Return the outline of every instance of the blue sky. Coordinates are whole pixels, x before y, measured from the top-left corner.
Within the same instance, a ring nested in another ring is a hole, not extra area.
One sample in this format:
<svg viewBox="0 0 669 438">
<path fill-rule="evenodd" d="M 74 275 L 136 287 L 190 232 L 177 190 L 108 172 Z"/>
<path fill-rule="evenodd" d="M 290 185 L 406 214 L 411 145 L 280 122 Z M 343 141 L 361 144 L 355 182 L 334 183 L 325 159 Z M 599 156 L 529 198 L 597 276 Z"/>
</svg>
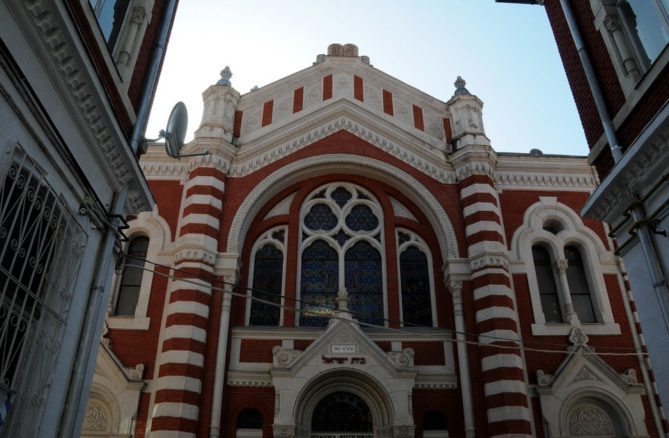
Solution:
<svg viewBox="0 0 669 438">
<path fill-rule="evenodd" d="M 246 93 L 255 85 L 262 86 L 309 66 L 333 43 L 352 43 L 358 45 L 360 54 L 369 56 L 373 66 L 443 101 L 453 96 L 455 78 L 460 74 L 467 82 L 467 88 L 484 102 L 483 115 L 486 132 L 497 152 L 528 152 L 532 147 L 554 154 L 585 155 L 589 151 L 544 9 L 540 6 L 498 4 L 491 0 L 417 0 L 413 2 L 391 0 L 285 1 L 255 0 L 232 1 L 220 0 L 184 0 L 180 3 L 146 136 L 153 137 L 163 128 L 173 104 L 180 100 L 187 104 L 189 112 L 189 141 L 201 118 L 203 90 L 218 80 L 220 70 L 228 64 L 233 72 L 232 85 L 241 93 Z"/>
</svg>

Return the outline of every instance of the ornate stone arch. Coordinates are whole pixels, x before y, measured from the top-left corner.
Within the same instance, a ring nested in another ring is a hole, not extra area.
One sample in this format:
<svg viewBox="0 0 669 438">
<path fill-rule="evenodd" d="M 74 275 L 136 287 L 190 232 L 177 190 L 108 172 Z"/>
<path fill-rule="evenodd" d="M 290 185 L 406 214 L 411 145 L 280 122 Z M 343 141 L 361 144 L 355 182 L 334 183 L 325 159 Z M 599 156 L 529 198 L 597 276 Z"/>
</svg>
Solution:
<svg viewBox="0 0 669 438">
<path fill-rule="evenodd" d="M 616 401 L 615 397 L 600 390 L 591 389 L 573 394 L 564 402 L 560 416 L 560 426 L 563 436 L 591 436 L 614 437 L 635 435 L 631 429 L 632 422 L 631 415 L 625 407 Z"/>
<path fill-rule="evenodd" d="M 111 392 L 99 385 L 93 384 L 90 393 L 81 433 L 82 437 L 93 436 L 107 436 L 119 433 L 120 417 L 120 409 L 117 400 Z"/>
<path fill-rule="evenodd" d="M 364 401 L 370 410 L 375 428 L 376 436 L 386 436 L 391 433 L 394 420 L 394 409 L 391 398 L 380 383 L 368 374 L 353 370 L 333 370 L 320 375 L 303 388 L 298 396 L 294 414 L 297 436 L 307 436 L 310 430 L 313 411 L 320 400 L 334 392 L 350 392 Z"/>
<path fill-rule="evenodd" d="M 412 198 L 427 217 L 436 234 L 444 259 L 458 258 L 458 250 L 454 230 L 446 212 L 431 192 L 413 176 L 398 168 L 382 161 L 365 157 L 345 154 L 331 154 L 311 157 L 291 163 L 275 171 L 258 184 L 242 203 L 233 220 L 228 238 L 227 252 L 236 254 L 240 252 L 244 238 L 253 219 L 263 205 L 273 196 L 283 189 L 303 179 L 322 174 L 323 170 L 332 169 L 338 172 L 362 175 L 374 178 L 405 193 Z"/>
</svg>

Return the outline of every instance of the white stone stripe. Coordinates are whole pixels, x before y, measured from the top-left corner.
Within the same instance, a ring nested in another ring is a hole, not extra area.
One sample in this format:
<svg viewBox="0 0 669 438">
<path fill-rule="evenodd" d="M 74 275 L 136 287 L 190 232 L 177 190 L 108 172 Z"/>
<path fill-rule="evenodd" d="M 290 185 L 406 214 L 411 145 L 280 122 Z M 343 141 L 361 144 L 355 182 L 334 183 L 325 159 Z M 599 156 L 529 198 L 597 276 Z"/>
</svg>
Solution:
<svg viewBox="0 0 669 438">
<path fill-rule="evenodd" d="M 199 233 L 187 233 L 180 235 L 176 243 L 176 246 L 187 246 L 191 245 L 197 248 L 202 248 L 203 250 L 216 253 L 217 252 L 218 242 L 217 238 L 206 235 Z"/>
<path fill-rule="evenodd" d="M 202 354 L 186 350 L 168 350 L 162 352 L 160 356 L 160 365 L 172 363 L 184 364 L 195 365 L 193 366 L 203 367 L 204 363 L 204 357 Z"/>
<path fill-rule="evenodd" d="M 492 195 L 497 199 L 497 192 L 495 188 L 488 184 L 478 183 L 466 187 L 461 190 L 461 199 L 465 199 L 473 194 L 484 193 L 488 193 Z"/>
<path fill-rule="evenodd" d="M 468 255 L 472 258 L 476 255 L 484 253 L 499 253 L 503 254 L 507 251 L 503 243 L 499 241 L 488 241 L 484 240 L 468 246 Z"/>
<path fill-rule="evenodd" d="M 467 206 L 463 210 L 463 216 L 466 217 L 472 214 L 479 212 L 492 212 L 499 213 L 498 208 L 495 204 L 488 202 L 477 202 Z"/>
<path fill-rule="evenodd" d="M 493 330 L 488 332 L 482 333 L 479 336 L 479 342 L 482 344 L 488 344 L 496 342 L 517 342 L 519 338 L 518 333 L 512 330 Z"/>
<path fill-rule="evenodd" d="M 465 230 L 466 236 L 470 236 L 480 232 L 487 231 L 496 231 L 502 236 L 504 235 L 504 231 L 499 223 L 492 221 L 479 221 L 474 223 L 467 226 Z"/>
<path fill-rule="evenodd" d="M 505 296 L 513 299 L 513 292 L 508 286 L 500 284 L 498 285 L 492 284 L 494 285 L 488 285 L 477 288 L 474 291 L 474 300 L 478 300 L 490 296 Z"/>
<path fill-rule="evenodd" d="M 153 432 L 149 435 L 151 438 L 158 437 L 158 433 L 160 438 L 196 438 L 195 434 L 188 432 L 177 431 L 169 430 L 170 431 L 164 430 L 160 430 L 159 432 Z"/>
<path fill-rule="evenodd" d="M 209 307 L 197 302 L 188 301 L 177 301 L 169 304 L 167 308 L 167 315 L 176 314 L 192 314 L 200 316 L 208 319 L 209 313 Z"/>
<path fill-rule="evenodd" d="M 175 264 L 177 264 L 179 269 L 183 269 L 188 268 L 198 270 L 202 270 L 210 272 L 213 272 L 213 267 L 202 262 L 198 261 L 192 261 L 176 261 Z M 202 280 L 194 279 L 192 280 L 196 283 L 202 283 Z M 187 256 L 180 259 L 181 260 L 187 259 Z M 195 254 L 196 258 L 200 254 Z"/>
<path fill-rule="evenodd" d="M 220 226 L 220 220 L 213 216 L 206 214 L 192 213 L 187 215 L 182 218 L 180 224 L 182 228 L 187 225 L 192 224 L 201 224 L 208 225 L 217 230 Z"/>
<path fill-rule="evenodd" d="M 208 187 L 210 186 L 215 188 L 223 192 L 225 188 L 225 183 L 219 179 L 215 177 L 209 176 L 197 176 L 191 179 L 185 184 L 186 191 L 191 188 L 198 186 L 204 186 Z"/>
<path fill-rule="evenodd" d="M 171 285 L 171 291 L 182 290 L 196 290 L 205 294 L 210 295 L 211 293 L 211 286 L 203 284 L 201 280 L 194 279 L 191 281 L 187 281 L 178 279 L 174 279 Z"/>
<path fill-rule="evenodd" d="M 209 195 L 199 194 L 194 194 L 187 197 L 184 202 L 184 209 L 191 205 L 204 205 L 211 206 L 219 210 L 222 210 L 222 201 L 219 199 Z"/>
<path fill-rule="evenodd" d="M 171 417 L 184 418 L 192 420 L 198 420 L 199 409 L 198 406 L 183 403 L 167 402 L 161 402 L 154 405 L 153 414 L 153 418 L 160 417 Z"/>
<path fill-rule="evenodd" d="M 478 300 L 490 296 L 506 296 L 513 299 L 513 294 L 511 290 L 508 286 L 504 285 L 487 285 L 474 289 L 474 300 Z"/>
<path fill-rule="evenodd" d="M 200 379 L 184 376 L 161 376 L 156 383 L 157 391 L 162 390 L 179 390 L 197 393 L 201 393 L 201 389 L 202 383 Z"/>
<path fill-rule="evenodd" d="M 489 356 L 482 359 L 482 369 L 484 372 L 492 369 L 505 368 L 523 368 L 523 365 L 521 357 L 515 354 L 496 354 L 498 355 Z"/>
<path fill-rule="evenodd" d="M 489 275 L 499 274 L 508 275 L 508 271 L 506 269 L 498 267 L 487 267 L 472 273 L 472 278 L 476 278 L 484 276 Z"/>
<path fill-rule="evenodd" d="M 525 382 L 516 380 L 502 380 L 498 381 L 492 382 L 484 384 L 484 393 L 486 396 L 490 396 L 503 393 L 517 393 L 526 394 L 526 387 Z"/>
<path fill-rule="evenodd" d="M 517 322 L 515 310 L 507 307 L 498 306 L 494 306 L 480 310 L 476 312 L 476 322 L 480 322 L 496 318 L 511 319 Z"/>
<path fill-rule="evenodd" d="M 206 331 L 200 328 L 188 325 L 173 325 L 175 326 L 170 326 L 165 329 L 165 334 L 164 338 L 165 340 L 177 338 L 188 339 L 192 339 L 204 343 L 206 340 Z"/>
<path fill-rule="evenodd" d="M 487 410 L 487 417 L 489 423 L 505 421 L 521 420 L 530 421 L 530 414 L 528 408 L 523 406 L 504 406 L 502 407 L 491 408 Z"/>
</svg>

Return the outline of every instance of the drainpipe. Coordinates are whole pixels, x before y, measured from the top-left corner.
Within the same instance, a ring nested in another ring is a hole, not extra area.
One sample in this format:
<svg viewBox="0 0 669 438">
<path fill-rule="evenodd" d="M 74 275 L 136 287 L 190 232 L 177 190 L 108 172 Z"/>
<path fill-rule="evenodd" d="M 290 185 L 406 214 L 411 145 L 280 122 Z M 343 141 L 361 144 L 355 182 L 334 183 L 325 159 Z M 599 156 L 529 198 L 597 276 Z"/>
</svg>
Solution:
<svg viewBox="0 0 669 438">
<path fill-rule="evenodd" d="M 447 284 L 451 292 L 453 304 L 456 335 L 456 340 L 458 355 L 458 363 L 460 374 L 460 383 L 462 396 L 463 410 L 465 433 L 465 437 L 472 438 L 476 436 L 472 402 L 471 380 L 469 370 L 469 364 L 467 352 L 466 333 L 462 300 L 462 281 L 452 280 Z"/>
<path fill-rule="evenodd" d="M 606 107 L 601 89 L 590 60 L 572 10 L 568 0 L 560 0 L 561 6 L 585 73 L 604 131 L 608 143 L 615 163 L 619 162 L 622 157 L 622 150 L 618 142 L 613 122 Z M 655 292 L 661 307 L 665 323 L 669 320 L 666 305 L 663 300 L 669 295 L 669 291 L 646 220 L 646 217 L 643 206 L 635 199 L 630 208 L 633 221 L 641 225 L 637 228 L 639 240 L 646 264 L 649 271 Z M 645 365 L 641 366 L 644 382 L 650 402 L 656 429 L 661 433 L 664 429 L 659 418 L 658 408 L 655 403 L 654 391 L 650 383 Z"/>
<path fill-rule="evenodd" d="M 92 377 L 93 368 L 90 364 L 91 356 L 100 336 L 101 322 L 104 318 L 107 300 L 109 295 L 106 286 L 110 284 L 110 275 L 112 271 L 113 250 L 116 239 L 115 218 L 112 223 L 108 225 L 96 258 L 100 261 L 95 271 L 86 309 L 79 345 L 76 356 L 74 368 L 70 380 L 70 387 L 63 414 L 59 436 L 64 438 L 75 436 L 80 426 L 77 415 L 82 411 L 82 404 L 87 402 L 88 394 L 83 391 L 89 386 L 83 384 Z M 120 215 L 123 211 L 128 192 L 127 188 L 117 193 L 112 212 L 113 215 Z"/>
<path fill-rule="evenodd" d="M 225 361 L 227 353 L 228 327 L 229 327 L 233 282 L 226 280 L 222 296 L 221 320 L 219 329 L 215 370 L 215 375 L 209 438 L 216 438 L 220 437 L 220 430 L 224 383 L 225 365 Z"/>
<path fill-rule="evenodd" d="M 178 0 L 168 0 L 156 43 L 152 55 L 145 85 L 141 98 L 137 115 L 130 142 L 130 146 L 134 155 L 138 157 L 138 152 L 143 145 L 143 138 L 150 113 L 161 66 L 172 25 L 172 17 L 174 17 Z"/>
</svg>

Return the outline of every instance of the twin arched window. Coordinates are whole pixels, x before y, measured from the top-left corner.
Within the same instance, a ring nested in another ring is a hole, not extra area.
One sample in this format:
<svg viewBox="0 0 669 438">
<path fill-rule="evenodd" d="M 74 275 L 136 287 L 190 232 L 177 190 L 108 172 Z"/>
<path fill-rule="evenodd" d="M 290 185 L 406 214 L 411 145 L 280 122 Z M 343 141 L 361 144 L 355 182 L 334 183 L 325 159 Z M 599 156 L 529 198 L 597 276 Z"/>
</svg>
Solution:
<svg viewBox="0 0 669 438">
<path fill-rule="evenodd" d="M 532 246 L 532 254 L 542 307 L 546 323 L 554 323 L 573 322 L 575 317 L 582 323 L 593 323 L 598 322 L 594 311 L 591 293 L 587 278 L 580 247 L 572 244 L 565 246 L 562 257 L 553 254 L 549 246 L 541 243 Z"/>
<path fill-rule="evenodd" d="M 344 288 L 349 296 L 348 308 L 355 318 L 362 322 L 377 325 L 385 325 L 387 299 L 384 292 L 387 288 L 388 250 L 385 240 L 384 228 L 394 226 L 392 220 L 386 220 L 380 204 L 371 193 L 359 186 L 348 183 L 334 183 L 318 188 L 306 197 L 300 208 L 299 229 L 298 243 L 297 259 L 300 316 L 299 324 L 305 326 L 325 326 L 336 308 L 336 296 Z M 250 284 L 254 300 L 246 307 L 250 309 L 247 320 L 250 325 L 279 325 L 281 319 L 279 306 L 282 294 L 285 248 L 288 244 L 287 227 L 281 226 L 264 233 L 256 242 L 251 256 Z M 433 292 L 430 254 L 424 241 L 411 231 L 398 228 L 395 231 L 398 260 L 393 260 L 399 269 L 400 298 L 402 305 L 402 317 L 405 325 L 433 326 Z"/>
</svg>

